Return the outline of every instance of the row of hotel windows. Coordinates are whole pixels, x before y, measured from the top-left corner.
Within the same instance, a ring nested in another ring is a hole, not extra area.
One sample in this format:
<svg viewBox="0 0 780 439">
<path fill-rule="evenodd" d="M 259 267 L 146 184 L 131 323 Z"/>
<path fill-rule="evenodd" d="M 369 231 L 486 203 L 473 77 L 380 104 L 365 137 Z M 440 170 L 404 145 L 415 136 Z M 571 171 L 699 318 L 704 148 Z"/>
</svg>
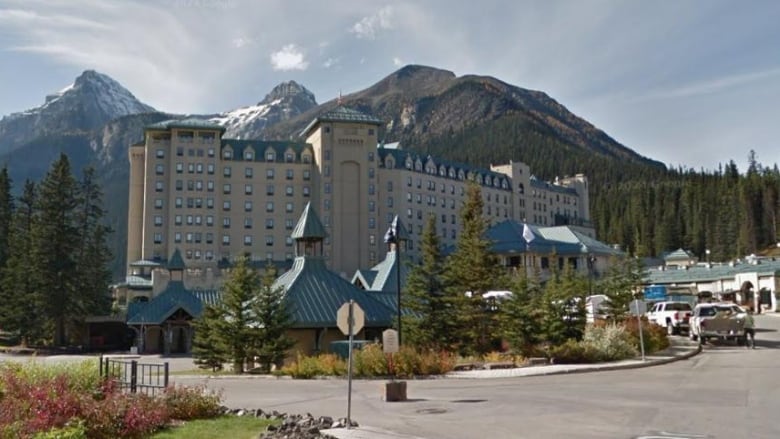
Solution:
<svg viewBox="0 0 780 439">
<path fill-rule="evenodd" d="M 277 153 L 272 150 L 268 150 L 265 154 L 265 162 L 272 162 L 276 161 Z M 244 154 L 243 156 L 244 160 L 254 160 L 255 156 L 254 151 L 250 148 L 244 149 Z M 233 152 L 230 148 L 225 148 L 222 155 L 223 159 L 233 159 Z M 285 158 L 285 162 L 295 162 L 295 154 L 291 152 L 287 152 L 284 156 Z M 301 159 L 303 163 L 311 163 L 311 156 L 308 154 L 303 154 Z"/>
<path fill-rule="evenodd" d="M 214 244 L 214 237 L 213 233 L 205 233 L 205 235 L 199 232 L 190 232 L 186 233 L 178 232 L 174 232 L 174 243 L 194 243 L 198 244 L 203 241 L 207 244 Z M 243 235 L 243 244 L 246 246 L 251 246 L 253 242 L 253 235 Z M 163 244 L 163 233 L 155 233 L 153 239 L 155 244 Z M 265 242 L 266 246 L 274 246 L 274 235 L 265 235 Z M 222 234 L 222 245 L 231 245 L 231 238 L 229 234 Z M 289 235 L 285 239 L 285 245 L 289 247 L 293 245 L 293 240 Z"/>
<path fill-rule="evenodd" d="M 204 180 L 186 180 L 186 190 L 191 191 L 204 191 Z M 185 190 L 184 180 L 175 180 L 174 187 L 176 191 L 180 191 Z M 155 192 L 164 192 L 164 181 L 157 180 L 155 183 Z M 214 180 L 208 180 L 205 185 L 206 191 L 213 192 L 215 187 Z M 271 184 L 266 186 L 266 195 L 274 195 L 275 189 L 274 185 Z M 227 194 L 231 193 L 232 186 L 229 182 L 223 185 L 223 193 Z M 253 193 L 253 186 L 250 184 L 245 184 L 244 189 L 244 193 L 249 195 Z M 289 185 L 285 187 L 285 194 L 289 196 L 295 195 L 293 187 Z M 308 185 L 302 187 L 303 195 L 309 197 L 311 190 Z M 371 194 L 373 194 L 373 185 L 370 185 Z"/>
<path fill-rule="evenodd" d="M 202 174 L 204 169 L 203 164 L 201 163 L 188 163 L 187 167 L 190 174 Z M 157 164 L 155 168 L 155 175 L 164 175 L 165 167 L 163 164 Z M 266 179 L 275 179 L 275 168 L 270 168 L 266 170 Z M 211 163 L 208 163 L 205 168 L 207 174 L 213 175 L 215 172 L 215 165 Z M 294 180 L 294 169 L 287 169 L 285 172 L 285 178 L 288 180 Z M 226 165 L 223 169 L 223 176 L 228 177 L 232 177 L 232 168 Z M 246 167 L 244 175 L 248 178 L 253 178 L 253 167 Z M 184 165 L 183 163 L 176 163 L 176 174 L 183 174 Z M 311 172 L 308 168 L 303 171 L 303 180 L 311 180 Z"/>
<path fill-rule="evenodd" d="M 450 167 L 448 171 L 445 165 L 440 165 L 437 172 L 437 165 L 430 164 L 425 167 L 425 173 L 433 175 L 437 174 L 442 177 L 448 177 L 453 179 L 464 180 L 467 178 L 467 171 L 461 170 L 456 171 L 454 167 Z M 477 181 L 477 183 L 495 187 L 500 187 L 504 189 L 509 189 L 509 185 L 505 177 L 476 174 L 469 171 L 469 178 Z M 407 158 L 405 162 L 405 167 L 410 170 L 414 170 L 422 173 L 423 167 L 422 161 L 418 159 L 414 164 L 411 158 Z"/>
<path fill-rule="evenodd" d="M 193 157 L 203 157 L 204 155 L 204 150 L 200 148 L 187 148 L 188 156 Z M 251 147 L 244 150 L 244 160 L 254 160 L 255 154 Z M 267 162 L 275 162 L 277 153 L 272 150 L 268 150 L 265 156 Z M 285 162 L 291 163 L 295 161 L 295 153 L 288 152 L 284 154 Z M 224 159 L 233 159 L 233 152 L 230 148 L 226 148 L 222 155 Z M 201 141 L 206 144 L 213 143 L 215 139 L 213 135 L 208 137 L 201 137 Z M 156 158 L 165 158 L 165 149 L 159 148 L 156 151 Z M 179 140 L 185 143 L 192 142 L 192 136 L 183 136 L 179 135 Z M 215 148 L 207 148 L 205 154 L 209 157 L 215 157 Z M 311 159 L 311 155 L 305 154 L 302 157 L 302 163 L 310 163 Z M 184 156 L 184 147 L 177 147 L 176 152 L 176 156 Z M 163 140 L 155 137 L 154 140 Z"/>
<path fill-rule="evenodd" d="M 215 223 L 213 214 L 204 216 L 198 215 L 174 215 L 174 225 L 179 226 L 186 224 L 192 226 L 199 226 L 204 224 L 208 227 L 213 227 Z M 274 218 L 265 218 L 265 229 L 273 229 L 275 224 Z M 230 228 L 231 224 L 231 217 L 222 217 L 222 228 Z M 244 221 L 244 228 L 251 229 L 253 225 L 253 218 L 247 217 Z M 290 230 L 294 228 L 294 220 L 287 218 L 289 219 L 285 219 L 285 229 Z M 163 221 L 163 216 L 155 216 L 154 220 L 155 226 L 161 226 Z"/>
</svg>

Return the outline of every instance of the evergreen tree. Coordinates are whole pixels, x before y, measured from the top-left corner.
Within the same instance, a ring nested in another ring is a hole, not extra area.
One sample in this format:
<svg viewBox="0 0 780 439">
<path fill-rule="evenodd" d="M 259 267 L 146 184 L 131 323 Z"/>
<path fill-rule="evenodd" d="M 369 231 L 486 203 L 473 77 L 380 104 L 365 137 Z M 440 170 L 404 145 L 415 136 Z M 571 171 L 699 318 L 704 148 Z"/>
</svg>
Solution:
<svg viewBox="0 0 780 439">
<path fill-rule="evenodd" d="M 421 237 L 421 262 L 411 268 L 405 287 L 405 308 L 409 310 L 409 315 L 404 317 L 404 340 L 410 344 L 425 348 L 450 351 L 454 349 L 458 341 L 456 335 L 458 331 L 458 297 L 453 295 L 453 290 L 446 291 L 442 283 L 444 261 L 441 253 L 440 242 L 437 232 L 435 215 L 429 215 Z"/>
<path fill-rule="evenodd" d="M 77 189 L 77 203 L 74 220 L 80 237 L 76 251 L 75 260 L 78 269 L 74 274 L 79 290 L 77 299 L 81 315 L 102 314 L 108 312 L 110 305 L 108 289 L 111 279 L 111 274 L 109 267 L 112 258 L 107 243 L 108 236 L 111 232 L 110 228 L 104 223 L 105 217 L 105 211 L 102 206 L 103 195 L 100 186 L 95 182 L 94 168 L 86 168 L 83 172 L 83 177 Z"/>
<path fill-rule="evenodd" d="M 466 198 L 460 213 L 461 231 L 458 237 L 456 249 L 448 258 L 443 277 L 448 295 L 461 302 L 459 322 L 460 326 L 460 348 L 462 352 L 482 354 L 494 349 L 499 334 L 497 317 L 492 308 L 483 298 L 483 294 L 495 288 L 501 288 L 507 284 L 497 258 L 490 250 L 491 244 L 484 236 L 489 224 L 483 215 L 483 203 L 480 187 L 474 183 L 469 183 Z"/>
<path fill-rule="evenodd" d="M 31 270 L 33 266 L 32 243 L 32 229 L 34 220 L 36 200 L 36 188 L 33 182 L 27 180 L 22 194 L 17 201 L 17 207 L 13 216 L 9 235 L 8 254 L 6 263 L 2 270 L 2 301 L 3 305 L 0 309 L 0 325 L 5 330 L 18 332 L 21 344 L 25 346 L 38 343 L 44 335 L 44 317 L 41 311 L 43 306 L 42 297 L 38 293 L 37 278 L 31 275 Z"/>
<path fill-rule="evenodd" d="M 247 258 L 243 257 L 237 260 L 222 288 L 222 299 L 220 305 L 220 312 L 222 319 L 218 321 L 214 328 L 218 337 L 225 346 L 229 360 L 233 362 L 233 371 L 240 374 L 244 372 L 244 367 L 254 343 L 253 332 L 258 329 L 259 324 L 252 314 L 253 303 L 257 296 L 260 289 L 260 280 L 258 275 L 250 266 Z"/>
<path fill-rule="evenodd" d="M 620 321 L 625 320 L 629 312 L 629 305 L 640 292 L 641 287 L 644 283 L 644 272 L 640 262 L 637 258 L 627 257 L 619 261 L 613 260 L 608 271 L 607 275 L 601 282 L 600 287 L 608 299 L 604 304 L 604 308 L 608 317 L 616 321 Z"/>
<path fill-rule="evenodd" d="M 261 288 L 253 302 L 252 314 L 257 323 L 254 339 L 253 352 L 264 370 L 270 371 L 272 365 L 280 368 L 290 349 L 295 345 L 295 341 L 288 336 L 288 331 L 292 324 L 292 315 L 287 303 L 284 298 L 284 288 L 273 288 L 277 272 L 275 267 L 269 263 L 261 279 Z"/>
<path fill-rule="evenodd" d="M 219 333 L 218 328 L 222 321 L 224 321 L 224 316 L 219 307 L 210 305 L 205 307 L 201 316 L 193 322 L 194 330 L 194 335 L 192 349 L 192 354 L 195 364 L 204 369 L 210 369 L 213 371 L 221 370 L 223 366 L 228 360 L 228 353 Z"/>
<path fill-rule="evenodd" d="M 37 279 L 38 294 L 43 298 L 43 314 L 54 327 L 53 343 L 59 347 L 68 343 L 66 327 L 71 318 L 84 315 L 80 306 L 81 291 L 76 281 L 77 262 L 76 258 L 80 236 L 79 231 L 75 226 L 75 216 L 77 183 L 72 175 L 68 157 L 63 154 L 53 165 L 41 183 L 36 208 L 37 213 L 32 228 L 32 256 L 31 275 Z"/>
<path fill-rule="evenodd" d="M 536 348 L 545 338 L 540 323 L 543 319 L 542 310 L 542 290 L 539 280 L 539 273 L 535 271 L 530 276 L 526 270 L 521 270 L 519 274 L 514 278 L 511 287 L 512 295 L 501 302 L 499 308 L 500 312 L 503 338 L 509 343 L 510 348 L 513 352 L 527 356 L 533 356 L 536 352 Z"/>
<path fill-rule="evenodd" d="M 0 269 L 5 266 L 8 258 L 10 232 L 12 225 L 12 219 L 14 208 L 14 201 L 11 192 L 12 183 L 6 166 L 0 172 Z"/>
</svg>

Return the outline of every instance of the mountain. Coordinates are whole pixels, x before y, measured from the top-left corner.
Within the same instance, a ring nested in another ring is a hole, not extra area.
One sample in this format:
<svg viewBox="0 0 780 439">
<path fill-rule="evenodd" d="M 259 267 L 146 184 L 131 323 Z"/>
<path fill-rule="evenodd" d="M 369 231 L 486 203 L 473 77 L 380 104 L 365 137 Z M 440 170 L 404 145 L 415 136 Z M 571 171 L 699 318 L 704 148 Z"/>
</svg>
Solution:
<svg viewBox="0 0 780 439">
<path fill-rule="evenodd" d="M 127 158 L 129 145 L 142 139 L 144 126 L 170 118 L 199 117 L 226 125 L 226 137 L 278 139 L 297 138 L 302 129 L 316 116 L 341 104 L 372 114 L 387 122 L 379 133 L 386 142 L 401 141 L 405 148 L 449 160 L 482 166 L 516 159 L 529 164 L 536 175 L 544 179 L 581 172 L 590 178 L 591 184 L 665 172 L 665 165 L 639 155 L 619 143 L 542 92 L 520 88 L 490 77 L 469 75 L 459 77 L 446 70 L 414 65 L 404 67 L 364 90 L 318 105 L 313 94 L 303 86 L 292 81 L 279 84 L 256 105 L 212 115 L 186 116 L 159 112 L 137 100 L 129 91 L 108 76 L 92 71 L 85 71 L 72 85 L 48 97 L 41 107 L 4 117 L 0 122 L 0 162 L 8 165 L 17 191 L 26 179 L 40 180 L 61 151 L 69 154 L 75 174 L 88 165 L 94 166 L 103 185 L 107 218 L 116 232 L 111 245 L 115 255 L 114 274 L 118 278 L 124 274 L 129 165 Z"/>
<path fill-rule="evenodd" d="M 0 121 L 0 153 L 8 152 L 34 139 L 51 135 L 56 136 L 77 131 L 90 130 L 100 128 L 108 122 L 122 116 L 141 113 L 154 112 L 154 108 L 141 102 L 123 86 L 108 76 L 88 69 L 75 79 L 74 83 L 55 93 L 46 96 L 44 104 L 35 108 L 3 117 Z"/>
<path fill-rule="evenodd" d="M 517 87 L 488 76 L 467 75 L 459 77 L 449 71 L 418 65 L 409 65 L 398 70 L 367 89 L 342 97 L 339 102 L 334 100 L 313 108 L 297 117 L 270 127 L 264 134 L 264 138 L 285 138 L 302 130 L 316 115 L 342 105 L 358 109 L 386 121 L 383 137 L 388 142 L 399 141 L 408 149 L 431 153 L 442 153 L 452 159 L 466 160 L 475 158 L 467 151 L 457 151 L 457 138 L 474 130 L 486 131 L 501 125 L 513 125 L 518 131 L 516 148 L 507 156 L 506 145 L 496 145 L 495 151 L 502 155 L 488 154 L 479 164 L 485 165 L 510 159 L 521 160 L 534 166 L 532 154 L 523 154 L 531 133 L 554 140 L 560 146 L 587 155 L 594 155 L 608 159 L 624 161 L 659 169 L 666 168 L 663 164 L 640 155 L 616 141 L 590 123 L 574 114 L 543 92 Z M 443 148 L 434 148 L 439 144 L 448 144 Z"/>
<path fill-rule="evenodd" d="M 226 127 L 226 136 L 232 138 L 240 138 L 245 139 L 258 138 L 262 136 L 266 127 L 291 119 L 317 106 L 314 94 L 294 81 L 288 81 L 278 85 L 257 105 L 245 107 L 222 113 L 218 116 L 209 119 L 213 122 L 218 123 Z"/>
</svg>

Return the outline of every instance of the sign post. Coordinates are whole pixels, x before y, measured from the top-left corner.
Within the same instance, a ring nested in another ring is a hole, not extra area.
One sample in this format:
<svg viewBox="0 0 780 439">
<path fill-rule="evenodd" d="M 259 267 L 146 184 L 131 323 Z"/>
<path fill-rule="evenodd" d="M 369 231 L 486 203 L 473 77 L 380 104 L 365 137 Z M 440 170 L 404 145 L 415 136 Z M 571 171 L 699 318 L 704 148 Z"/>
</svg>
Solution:
<svg viewBox="0 0 780 439">
<path fill-rule="evenodd" d="M 348 336 L 349 349 L 348 350 L 348 390 L 347 413 L 347 423 L 346 428 L 351 428 L 351 400 L 353 367 L 353 341 L 354 333 L 358 332 L 363 328 L 365 317 L 363 310 L 352 300 L 342 305 L 337 312 L 337 325 L 342 332 Z"/>
<path fill-rule="evenodd" d="M 644 363 L 645 359 L 645 354 L 641 316 L 646 310 L 646 304 L 638 299 L 635 299 L 631 304 L 630 309 L 631 313 L 635 314 L 637 318 L 639 336 L 640 342 L 641 358 Z"/>
</svg>

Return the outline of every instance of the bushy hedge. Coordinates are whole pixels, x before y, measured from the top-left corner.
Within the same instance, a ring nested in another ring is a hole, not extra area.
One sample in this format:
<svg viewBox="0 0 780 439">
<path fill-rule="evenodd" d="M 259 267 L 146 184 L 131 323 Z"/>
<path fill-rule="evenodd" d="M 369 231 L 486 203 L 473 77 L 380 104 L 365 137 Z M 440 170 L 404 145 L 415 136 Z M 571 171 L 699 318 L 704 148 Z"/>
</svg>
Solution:
<svg viewBox="0 0 780 439">
<path fill-rule="evenodd" d="M 668 348 L 670 344 L 666 328 L 650 322 L 646 319 L 642 319 L 642 333 L 646 354 L 651 354 Z M 638 324 L 635 317 L 623 323 L 630 335 L 632 343 L 638 351 L 640 345 L 639 330 Z"/>
<path fill-rule="evenodd" d="M 375 344 L 370 344 L 353 352 L 353 374 L 357 377 L 377 377 L 390 376 L 392 367 L 393 376 L 401 377 L 426 376 L 444 374 L 454 369 L 456 359 L 454 355 L 441 352 L 425 351 L 419 352 L 410 347 L 404 346 L 389 358 L 383 351 L 381 345 Z M 332 354 L 326 354 L 310 357 L 299 354 L 295 362 L 283 368 L 281 373 L 296 378 L 306 379 L 321 376 L 342 376 L 347 374 L 347 362 Z"/>
<path fill-rule="evenodd" d="M 622 360 L 636 356 L 637 351 L 633 345 L 629 331 L 624 326 L 616 324 L 609 324 L 605 325 L 587 325 L 582 341 L 569 340 L 563 344 L 550 348 L 550 356 L 556 364 L 592 363 Z"/>
<path fill-rule="evenodd" d="M 188 389 L 180 387 L 170 389 L 159 396 L 123 393 L 114 379 L 102 380 L 94 361 L 77 365 L 6 364 L 0 367 L 0 438 L 54 438 L 77 439 L 85 437 L 101 439 L 145 437 L 169 423 L 172 418 L 186 420 L 219 414 L 220 397 L 199 388 Z"/>
</svg>

